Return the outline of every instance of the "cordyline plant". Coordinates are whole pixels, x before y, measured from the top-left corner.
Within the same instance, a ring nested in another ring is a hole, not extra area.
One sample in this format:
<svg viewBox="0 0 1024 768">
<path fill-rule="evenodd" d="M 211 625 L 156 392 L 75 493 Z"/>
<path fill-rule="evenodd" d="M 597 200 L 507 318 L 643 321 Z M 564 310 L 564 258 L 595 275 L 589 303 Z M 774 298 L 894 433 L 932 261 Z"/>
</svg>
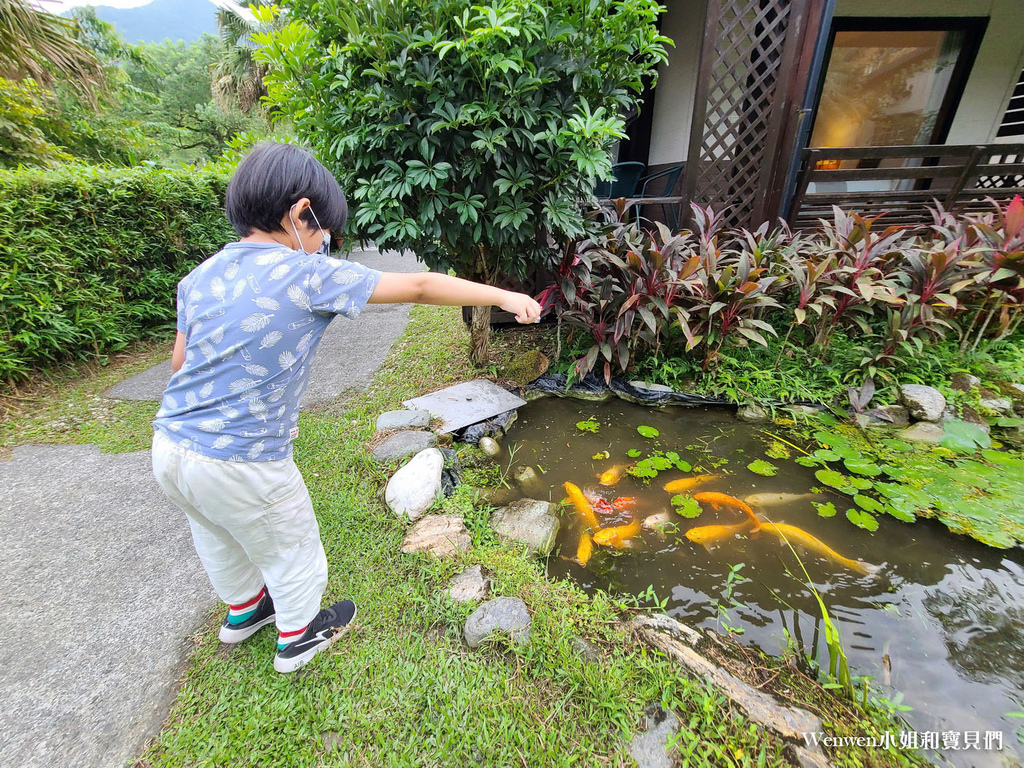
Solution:
<svg viewBox="0 0 1024 768">
<path fill-rule="evenodd" d="M 585 233 L 580 202 L 592 200 L 595 178 L 610 179 L 610 147 L 624 136 L 621 115 L 636 107 L 644 78 L 656 77 L 656 65 L 665 59 L 668 39 L 658 34 L 655 21 L 663 8 L 654 0 L 297 0 L 288 7 L 297 20 L 278 33 L 261 37 L 259 54 L 272 66 L 266 83 L 276 115 L 288 119 L 338 177 L 355 206 L 349 234 L 387 248 L 411 248 L 432 269 L 456 271 L 461 276 L 493 284 L 508 276 L 524 278 L 558 257 L 549 244 Z M 490 308 L 473 308 L 473 353 L 477 361 L 486 359 Z"/>
</svg>

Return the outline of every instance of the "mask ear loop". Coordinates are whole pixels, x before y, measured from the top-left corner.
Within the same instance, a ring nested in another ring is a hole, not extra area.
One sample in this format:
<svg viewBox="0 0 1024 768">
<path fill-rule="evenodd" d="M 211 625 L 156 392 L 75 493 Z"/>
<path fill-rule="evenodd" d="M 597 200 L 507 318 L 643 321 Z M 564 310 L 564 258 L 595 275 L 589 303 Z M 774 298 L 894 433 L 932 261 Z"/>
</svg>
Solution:
<svg viewBox="0 0 1024 768">
<path fill-rule="evenodd" d="M 299 237 L 296 224 L 292 214 L 292 210 L 290 207 L 289 212 L 289 219 L 293 226 L 293 231 L 302 251 L 304 255 L 312 255 L 305 251 L 302 239 Z M 318 229 L 320 229 L 323 238 L 324 231 L 311 207 L 308 208 L 313 217 Z M 329 256 L 329 243 L 327 249 Z"/>
</svg>

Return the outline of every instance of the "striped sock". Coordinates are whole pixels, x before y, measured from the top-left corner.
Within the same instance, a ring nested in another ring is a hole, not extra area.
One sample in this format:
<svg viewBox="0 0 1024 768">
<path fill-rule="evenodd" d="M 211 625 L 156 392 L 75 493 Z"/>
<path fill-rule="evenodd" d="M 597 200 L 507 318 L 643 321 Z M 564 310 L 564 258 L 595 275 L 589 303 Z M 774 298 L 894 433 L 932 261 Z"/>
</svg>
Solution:
<svg viewBox="0 0 1024 768">
<path fill-rule="evenodd" d="M 307 630 L 308 626 L 294 631 L 284 632 L 279 632 L 278 646 L 278 650 L 283 650 L 286 646 L 299 638 Z"/>
<path fill-rule="evenodd" d="M 257 595 L 250 600 L 240 605 L 229 605 L 228 618 L 229 624 L 237 625 L 245 622 L 256 612 L 257 608 L 265 593 L 264 587 Z"/>
</svg>

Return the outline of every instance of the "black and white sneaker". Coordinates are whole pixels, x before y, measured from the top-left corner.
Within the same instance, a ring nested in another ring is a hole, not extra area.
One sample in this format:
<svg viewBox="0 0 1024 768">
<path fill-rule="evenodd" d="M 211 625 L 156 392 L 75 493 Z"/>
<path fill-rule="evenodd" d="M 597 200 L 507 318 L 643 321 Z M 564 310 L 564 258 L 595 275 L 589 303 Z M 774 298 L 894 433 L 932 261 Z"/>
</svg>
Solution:
<svg viewBox="0 0 1024 768">
<path fill-rule="evenodd" d="M 219 633 L 220 641 L 227 644 L 234 644 L 242 641 L 253 635 L 264 626 L 274 623 L 276 616 L 276 612 L 273 601 L 268 590 L 264 588 L 262 596 L 257 604 L 254 612 L 244 621 L 240 623 L 232 623 L 226 616 Z"/>
<path fill-rule="evenodd" d="M 274 660 L 274 669 L 280 673 L 290 673 L 309 662 L 318 652 L 327 648 L 351 626 L 356 614 L 356 606 L 352 600 L 344 600 L 320 611 L 307 627 L 301 636 L 279 649 Z"/>
</svg>

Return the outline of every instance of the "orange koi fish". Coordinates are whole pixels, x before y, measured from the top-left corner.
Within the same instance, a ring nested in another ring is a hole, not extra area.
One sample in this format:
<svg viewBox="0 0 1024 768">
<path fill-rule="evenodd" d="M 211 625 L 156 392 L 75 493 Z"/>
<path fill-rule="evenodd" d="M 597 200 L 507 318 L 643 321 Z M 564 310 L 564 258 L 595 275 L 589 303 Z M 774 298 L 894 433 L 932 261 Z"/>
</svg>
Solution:
<svg viewBox="0 0 1024 768">
<path fill-rule="evenodd" d="M 593 542 L 590 533 L 584 532 L 581 537 L 577 548 L 576 561 L 582 566 L 586 566 L 593 552 Z"/>
<path fill-rule="evenodd" d="M 569 499 L 589 527 L 596 531 L 599 527 L 598 521 L 591 505 L 581 490 L 575 485 L 569 482 L 564 482 L 564 488 Z"/>
<path fill-rule="evenodd" d="M 599 484 L 605 486 L 610 486 L 619 482 L 624 474 L 633 464 L 627 465 L 615 465 L 599 475 Z"/>
<path fill-rule="evenodd" d="M 797 527 L 781 523 L 763 522 L 759 530 L 765 530 L 794 545 L 798 545 L 823 557 L 831 560 L 861 575 L 869 575 L 875 567 L 858 560 L 853 560 L 840 555 L 825 544 L 807 532 Z"/>
<path fill-rule="evenodd" d="M 679 493 L 691 490 L 713 480 L 718 479 L 721 475 L 700 475 L 689 478 L 684 478 L 672 481 L 663 486 L 665 490 L 674 493 Z"/>
<path fill-rule="evenodd" d="M 710 504 L 716 511 L 724 506 L 739 510 L 748 516 L 755 524 L 755 531 L 760 525 L 760 521 L 755 515 L 751 507 L 745 502 L 723 493 L 711 492 L 703 492 L 692 495 L 696 501 Z"/>
<path fill-rule="evenodd" d="M 622 548 L 626 546 L 627 540 L 639 534 L 641 529 L 641 525 L 639 521 L 636 520 L 626 525 L 602 529 L 594 534 L 594 543 L 603 546 L 612 546 L 618 548 Z"/>
<path fill-rule="evenodd" d="M 635 509 L 637 501 L 635 497 L 618 497 L 612 502 L 612 506 L 615 510 L 622 511 L 633 509 Z"/>
<path fill-rule="evenodd" d="M 720 541 L 748 531 L 754 530 L 754 523 L 748 519 L 741 523 L 732 525 L 708 525 L 690 529 L 685 534 L 688 540 L 703 546 L 709 550 Z"/>
</svg>

